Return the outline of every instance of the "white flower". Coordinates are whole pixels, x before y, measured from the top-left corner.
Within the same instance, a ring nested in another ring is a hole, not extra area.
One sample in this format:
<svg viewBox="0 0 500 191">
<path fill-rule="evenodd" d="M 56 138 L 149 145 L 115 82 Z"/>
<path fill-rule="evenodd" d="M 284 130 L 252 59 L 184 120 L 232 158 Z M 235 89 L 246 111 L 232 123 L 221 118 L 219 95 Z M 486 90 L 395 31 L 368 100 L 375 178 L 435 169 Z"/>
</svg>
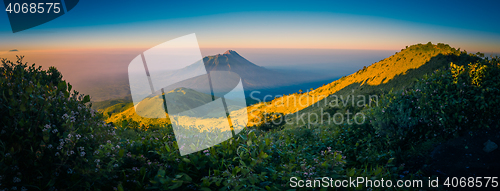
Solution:
<svg viewBox="0 0 500 191">
<path fill-rule="evenodd" d="M 14 183 L 21 182 L 21 179 L 17 177 L 14 177 L 13 180 Z"/>
<path fill-rule="evenodd" d="M 59 130 L 55 129 L 51 131 L 54 133 L 54 134 L 58 132 L 58 131 Z"/>
<path fill-rule="evenodd" d="M 80 155 L 80 156 L 84 157 L 82 156 L 85 156 L 85 152 L 81 152 Z"/>
</svg>

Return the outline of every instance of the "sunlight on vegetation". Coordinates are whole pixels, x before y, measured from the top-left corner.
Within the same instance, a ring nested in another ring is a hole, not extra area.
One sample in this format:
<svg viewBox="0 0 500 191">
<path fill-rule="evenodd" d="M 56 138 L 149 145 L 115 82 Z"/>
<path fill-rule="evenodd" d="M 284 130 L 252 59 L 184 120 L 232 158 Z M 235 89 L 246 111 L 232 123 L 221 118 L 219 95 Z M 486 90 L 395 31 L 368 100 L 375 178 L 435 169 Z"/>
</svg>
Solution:
<svg viewBox="0 0 500 191">
<path fill-rule="evenodd" d="M 0 73 L 0 109 L 1 127 L 0 152 L 1 186 L 7 188 L 26 188 L 37 190 L 132 190 L 156 189 L 169 190 L 273 190 L 290 189 L 290 177 L 296 177 L 303 180 L 312 180 L 318 177 L 344 178 L 353 177 L 363 177 L 412 180 L 428 176 L 418 168 L 405 166 L 405 162 L 417 154 L 415 150 L 426 152 L 432 143 L 450 139 L 480 129 L 498 129 L 497 116 L 500 111 L 500 58 L 482 58 L 450 47 L 444 44 L 434 45 L 430 43 L 425 45 L 413 45 L 390 57 L 364 68 L 353 74 L 309 92 L 287 95 L 272 101 L 248 106 L 249 115 L 253 123 L 234 137 L 213 147 L 181 157 L 175 136 L 168 119 L 147 119 L 136 115 L 133 106 L 124 102 L 119 102 L 98 112 L 90 108 L 90 98 L 72 90 L 71 85 L 62 80 L 62 75 L 53 67 L 47 70 L 27 65 L 20 56 L 15 63 L 3 58 Z M 322 111 L 333 113 L 346 110 L 363 113 L 366 118 L 362 123 L 318 123 L 313 126 L 305 124 L 287 126 L 285 116 L 307 108 L 314 112 Z M 340 92 L 342 96 L 351 93 L 352 85 L 366 90 L 356 91 L 369 95 L 374 87 L 385 89 L 374 104 L 369 104 L 370 97 L 358 108 L 340 105 L 333 107 L 321 105 L 311 109 L 311 105 Z M 397 79 L 405 79 L 404 86 L 393 85 Z M 218 139 L 210 130 L 208 141 Z M 184 130 L 199 132 L 199 128 Z M 411 75 L 411 79 L 401 78 L 406 75 Z M 211 123 L 207 121 L 205 126 L 210 127 Z M 267 123 L 275 119 L 278 123 Z"/>
</svg>

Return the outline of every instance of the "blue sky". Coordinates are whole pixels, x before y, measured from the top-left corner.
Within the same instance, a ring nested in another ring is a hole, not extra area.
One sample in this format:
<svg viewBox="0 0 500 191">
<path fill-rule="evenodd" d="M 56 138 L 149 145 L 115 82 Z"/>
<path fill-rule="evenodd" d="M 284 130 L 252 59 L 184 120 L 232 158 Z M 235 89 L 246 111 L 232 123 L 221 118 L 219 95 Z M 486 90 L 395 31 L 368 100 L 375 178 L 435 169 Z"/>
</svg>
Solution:
<svg viewBox="0 0 500 191">
<path fill-rule="evenodd" d="M 201 47 L 228 48 L 296 48 L 340 49 L 371 49 L 398 50 L 407 45 L 430 42 L 442 42 L 471 51 L 500 52 L 500 16 L 497 12 L 500 2 L 496 1 L 478 1 L 474 2 L 460 1 L 356 1 L 352 2 L 344 1 L 228 1 L 107 1 L 83 0 L 70 12 L 52 21 L 28 30 L 12 34 L 6 12 L 0 15 L 0 51 L 11 49 L 28 50 L 52 49 L 57 50 L 65 49 L 118 48 L 147 48 L 171 39 L 191 33 L 196 33 Z"/>
<path fill-rule="evenodd" d="M 14 59 L 17 54 L 26 56 L 25 61 L 46 67 L 55 65 L 76 88 L 84 93 L 91 93 L 87 88 L 95 86 L 89 79 L 95 79 L 102 85 L 121 82 L 131 60 L 136 56 L 148 49 L 169 40 L 189 34 L 196 33 L 203 56 L 221 53 L 228 49 L 235 50 L 255 64 L 276 69 L 290 69 L 314 72 L 322 72 L 334 76 L 348 75 L 363 67 L 387 57 L 408 45 L 431 42 L 436 43 L 446 43 L 453 47 L 472 52 L 480 51 L 489 55 L 493 53 L 500 53 L 500 16 L 497 12 L 500 1 L 479 1 L 473 2 L 451 1 L 399 1 L 395 2 L 383 1 L 262 1 L 258 0 L 246 1 L 160 1 L 152 0 L 144 1 L 132 0 L 113 1 L 81 0 L 77 6 L 69 12 L 54 20 L 39 26 L 16 33 L 12 33 L 6 12 L 0 13 L 0 57 Z M 8 53 L 12 48 L 20 51 Z"/>
</svg>

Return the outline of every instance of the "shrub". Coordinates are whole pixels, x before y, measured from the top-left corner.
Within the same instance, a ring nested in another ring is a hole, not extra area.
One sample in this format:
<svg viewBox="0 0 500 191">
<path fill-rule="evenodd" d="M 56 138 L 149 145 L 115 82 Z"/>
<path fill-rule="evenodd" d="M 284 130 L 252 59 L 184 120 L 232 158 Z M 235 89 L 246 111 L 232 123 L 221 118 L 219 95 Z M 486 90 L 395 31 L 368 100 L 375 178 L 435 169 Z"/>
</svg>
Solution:
<svg viewBox="0 0 500 191">
<path fill-rule="evenodd" d="M 265 131 L 277 130 L 281 130 L 284 125 L 286 122 L 286 117 L 281 113 L 265 113 L 262 115 L 263 121 L 263 123 L 257 127 L 258 130 Z"/>
<path fill-rule="evenodd" d="M 0 67 L 0 117 L 1 121 L 0 144 L 0 171 L 3 172 L 0 179 L 1 187 L 10 189 L 35 188 L 42 190 L 55 189 L 66 189 L 79 190 L 91 188 L 94 181 L 98 181 L 99 175 L 95 170 L 95 166 L 93 153 L 99 147 L 99 142 L 113 138 L 107 133 L 114 130 L 103 122 L 100 114 L 85 105 L 90 101 L 89 96 L 84 96 L 75 91 L 71 92 L 72 87 L 62 79 L 61 74 L 52 66 L 46 71 L 34 65 L 29 66 L 21 60 L 24 58 L 19 56 L 16 63 L 2 58 L 2 67 Z"/>
<path fill-rule="evenodd" d="M 461 66 L 452 63 L 448 69 L 438 70 L 418 81 L 415 87 L 398 92 L 392 92 L 384 96 L 379 107 L 373 108 L 371 123 L 381 136 L 388 136 L 396 145 L 403 146 L 416 143 L 429 138 L 449 138 L 474 129 L 489 128 L 498 117 L 500 100 L 500 75 L 499 58 L 487 60 L 487 59 Z"/>
</svg>

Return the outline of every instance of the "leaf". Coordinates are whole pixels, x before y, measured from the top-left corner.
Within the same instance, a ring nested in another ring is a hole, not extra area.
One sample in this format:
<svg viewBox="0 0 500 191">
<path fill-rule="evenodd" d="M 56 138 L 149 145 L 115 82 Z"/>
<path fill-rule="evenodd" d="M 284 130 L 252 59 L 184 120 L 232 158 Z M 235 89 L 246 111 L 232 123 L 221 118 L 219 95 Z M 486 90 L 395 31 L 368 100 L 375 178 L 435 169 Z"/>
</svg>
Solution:
<svg viewBox="0 0 500 191">
<path fill-rule="evenodd" d="M 324 167 L 328 167 L 328 161 L 326 161 L 322 163 L 321 166 Z"/>
<path fill-rule="evenodd" d="M 54 185 L 55 183 L 55 179 L 51 179 L 47 184 L 46 187 L 50 187 Z"/>
<path fill-rule="evenodd" d="M 237 173 L 241 171 L 241 168 L 238 166 L 237 166 L 234 168 L 236 172 Z"/>
<path fill-rule="evenodd" d="M 387 163 L 390 164 L 394 159 L 395 158 L 390 158 Z"/>
<path fill-rule="evenodd" d="M 67 86 L 66 88 L 66 82 L 62 81 L 63 82 L 59 82 L 58 86 L 58 90 L 64 90 L 62 91 L 66 90 Z"/>
<path fill-rule="evenodd" d="M 262 150 L 259 155 L 261 159 L 262 158 L 264 159 L 268 157 L 268 155 L 264 152 Z"/>
<path fill-rule="evenodd" d="M 245 168 L 241 168 L 243 169 L 241 171 L 243 175 L 245 175 L 249 173 L 249 170 Z"/>
<path fill-rule="evenodd" d="M 141 175 L 145 175 L 146 171 L 146 168 L 145 167 L 141 167 L 140 171 L 139 171 Z"/>
<path fill-rule="evenodd" d="M 26 90 L 27 93 L 30 94 L 34 91 L 33 90 L 31 87 L 27 87 Z"/>
<path fill-rule="evenodd" d="M 374 174 L 376 177 L 379 173 L 380 175 L 380 173 L 382 170 L 383 169 L 379 167 L 380 168 L 376 168 L 378 169 L 374 172 Z"/>
<path fill-rule="evenodd" d="M 88 95 L 86 95 L 83 100 L 84 103 L 86 103 L 90 102 L 90 96 Z"/>
<path fill-rule="evenodd" d="M 187 158 L 182 158 L 183 161 L 187 163 L 188 163 L 192 162 Z"/>
<path fill-rule="evenodd" d="M 178 188 L 181 186 L 182 186 L 182 181 L 176 181 L 176 183 L 172 186 L 171 186 L 168 188 L 172 190 Z"/>
<path fill-rule="evenodd" d="M 184 176 L 183 175 L 184 178 L 183 179 L 188 182 L 191 182 L 192 180 L 192 178 L 188 175 L 184 173 L 183 172 Z"/>
<path fill-rule="evenodd" d="M 159 170 L 158 173 L 159 178 L 160 177 L 164 177 L 165 175 L 165 170 Z"/>
<path fill-rule="evenodd" d="M 119 191 L 124 191 L 124 190 L 121 184 L 119 184 L 117 188 L 118 190 Z"/>
<path fill-rule="evenodd" d="M 118 157 L 123 157 L 125 150 L 123 149 L 121 149 L 118 154 L 120 156 Z"/>
<path fill-rule="evenodd" d="M 216 186 L 220 186 L 220 184 L 222 180 L 223 179 L 218 179 L 216 183 L 215 181 L 216 185 Z"/>
<path fill-rule="evenodd" d="M 354 176 L 355 172 L 355 169 L 353 168 L 347 172 L 347 176 L 351 177 Z"/>
</svg>

